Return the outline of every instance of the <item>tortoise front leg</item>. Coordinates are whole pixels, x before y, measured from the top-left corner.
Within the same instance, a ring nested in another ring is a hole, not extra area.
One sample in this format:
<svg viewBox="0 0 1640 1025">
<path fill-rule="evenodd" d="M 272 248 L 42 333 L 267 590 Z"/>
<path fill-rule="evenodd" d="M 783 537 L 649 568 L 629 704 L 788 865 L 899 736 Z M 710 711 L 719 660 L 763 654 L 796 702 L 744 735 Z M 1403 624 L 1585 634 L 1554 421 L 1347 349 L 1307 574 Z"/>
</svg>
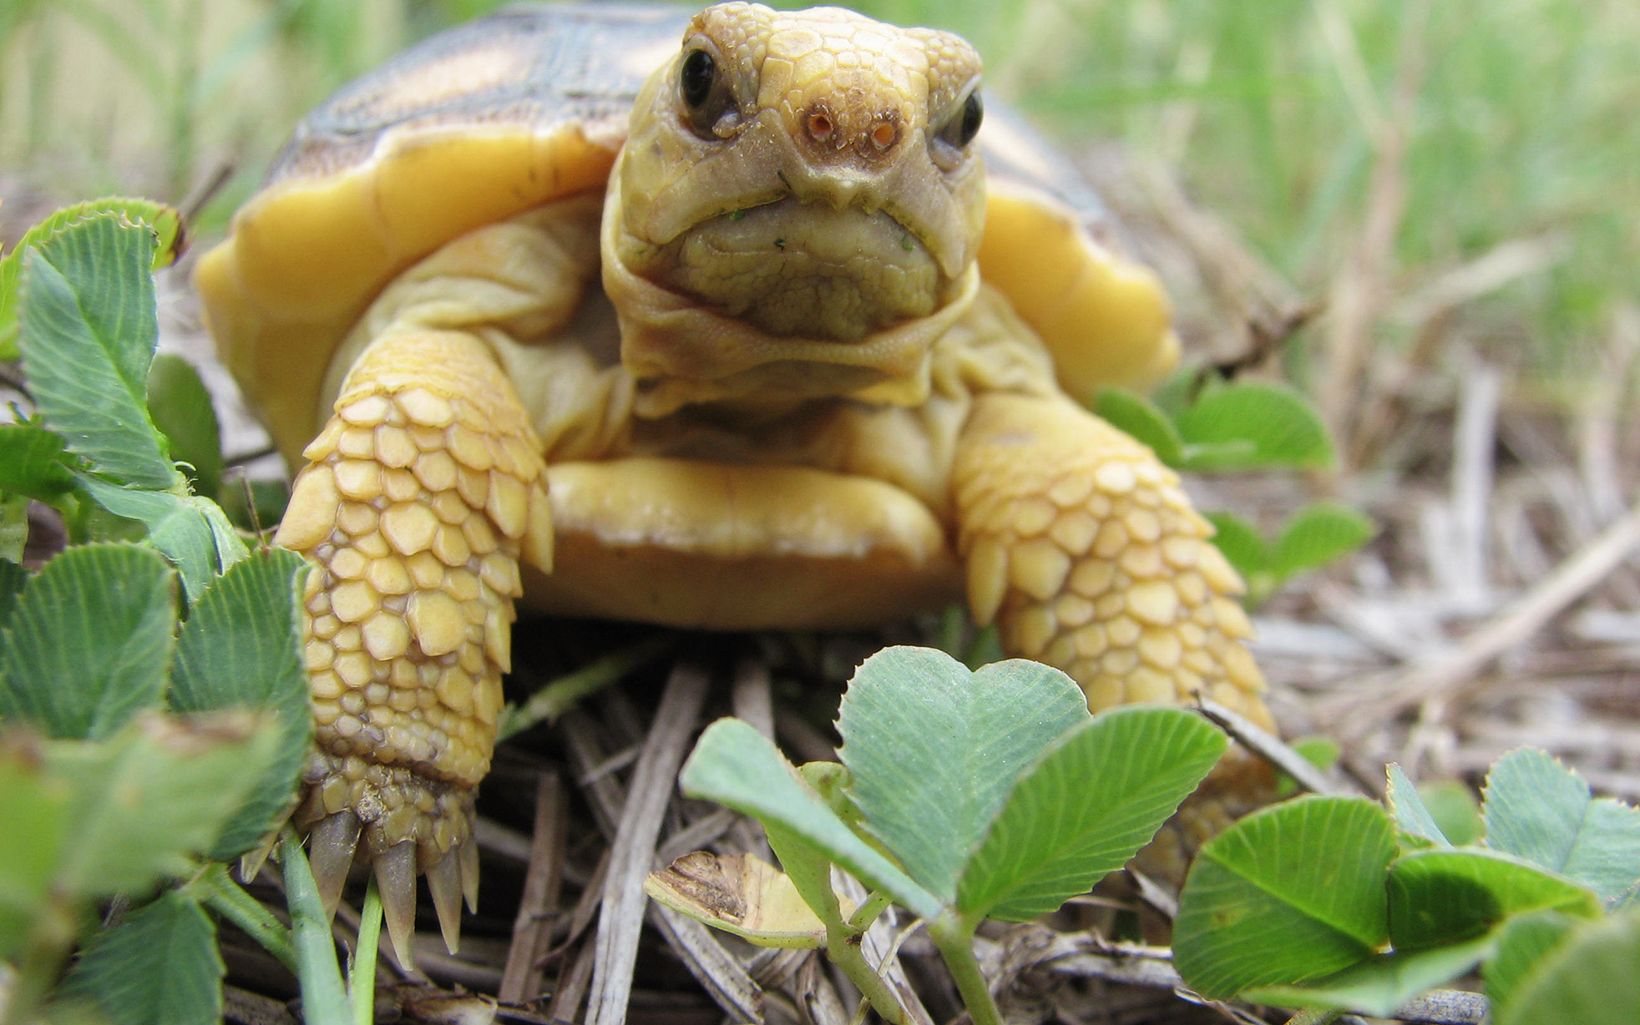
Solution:
<svg viewBox="0 0 1640 1025">
<path fill-rule="evenodd" d="M 1213 528 L 1194 511 L 1175 474 L 1140 443 L 1064 399 L 992 393 L 979 397 L 959 442 L 953 475 L 961 554 L 965 557 L 969 599 L 977 622 L 996 621 L 1007 652 L 1045 662 L 1065 671 L 1083 687 L 1093 711 L 1128 702 L 1187 703 L 1198 694 L 1210 697 L 1269 727 L 1262 676 L 1243 644 L 1252 629 L 1236 598 L 1243 584 L 1209 539 Z"/>
<path fill-rule="evenodd" d="M 502 700 L 501 676 L 510 666 L 510 637 L 521 555 L 546 569 L 551 549 L 551 527 L 541 449 L 517 396 L 487 346 L 465 331 L 400 330 L 375 341 L 352 369 L 326 427 L 304 453 L 310 464 L 299 475 L 275 542 L 303 553 L 315 564 L 305 595 L 304 643 L 317 728 L 317 745 L 305 775 L 306 795 L 294 818 L 311 835 L 313 868 L 328 909 L 333 909 L 355 856 L 373 865 L 396 952 L 409 963 L 418 873 L 426 874 L 447 945 L 457 946 L 462 893 L 472 907 L 479 876 L 473 831 L 475 786 L 489 769 Z"/>
<path fill-rule="evenodd" d="M 997 622 L 1005 651 L 1057 666 L 1083 687 L 1093 712 L 1132 701 L 1186 704 L 1199 695 L 1210 697 L 1272 730 L 1261 673 L 1244 645 L 1252 628 L 1237 599 L 1243 583 L 1210 540 L 1212 528 L 1193 508 L 1174 474 L 1140 443 L 1062 397 L 1044 398 L 992 393 L 979 397 L 959 441 L 953 475 L 960 552 L 965 557 L 969 600 L 978 623 Z M 1237 817 L 1273 798 L 1272 778 L 1263 763 L 1235 752 L 1225 759 L 1137 860 L 1145 871 L 1179 885 L 1193 852 Z"/>
</svg>

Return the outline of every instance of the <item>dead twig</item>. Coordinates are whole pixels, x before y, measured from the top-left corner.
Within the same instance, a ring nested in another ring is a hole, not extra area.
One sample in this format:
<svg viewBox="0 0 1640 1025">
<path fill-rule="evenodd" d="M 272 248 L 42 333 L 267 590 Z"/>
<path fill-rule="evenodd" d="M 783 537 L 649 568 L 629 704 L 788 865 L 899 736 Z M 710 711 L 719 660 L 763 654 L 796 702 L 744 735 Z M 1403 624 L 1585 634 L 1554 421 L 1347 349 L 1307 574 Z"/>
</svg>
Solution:
<svg viewBox="0 0 1640 1025">
<path fill-rule="evenodd" d="M 1422 0 L 1405 13 L 1389 113 L 1378 123 L 1365 125 L 1374 145 L 1375 158 L 1368 184 L 1365 213 L 1359 239 L 1344 270 L 1336 277 L 1329 301 L 1328 368 L 1319 390 L 1318 405 L 1329 421 L 1340 451 L 1349 452 L 1360 404 L 1361 386 L 1371 346 L 1372 327 L 1381 311 L 1394 257 L 1395 243 L 1407 204 L 1406 160 L 1416 113 L 1416 103 L 1426 71 L 1426 33 L 1430 4 Z"/>
<path fill-rule="evenodd" d="M 1384 687 L 1362 686 L 1352 693 L 1321 702 L 1320 713 L 1326 721 L 1337 723 L 1340 731 L 1354 737 L 1380 722 L 1421 703 L 1450 697 L 1488 664 L 1523 641 L 1591 589 L 1640 548 L 1640 505 L 1636 505 L 1589 543 L 1561 563 L 1553 572 L 1514 600 L 1497 615 L 1445 655 L 1411 669 Z"/>
<path fill-rule="evenodd" d="M 528 867 L 498 996 L 505 1003 L 522 1003 L 542 993 L 543 972 L 542 961 L 550 947 L 552 916 L 557 909 L 561 894 L 568 822 L 566 795 L 557 772 L 544 772 L 538 777 L 533 836 Z"/>
<path fill-rule="evenodd" d="M 694 731 L 709 685 L 708 675 L 694 666 L 680 665 L 671 674 L 640 756 L 615 833 L 595 945 L 596 953 L 587 1019 L 590 1025 L 618 1025 L 625 1020 L 646 902 L 642 883 L 653 866 L 662 820 L 674 793 L 677 774 Z"/>
<path fill-rule="evenodd" d="M 1203 715 L 1226 731 L 1232 738 L 1294 780 L 1302 788 L 1313 793 L 1340 796 L 1359 796 L 1359 792 L 1331 778 L 1302 755 L 1276 737 L 1229 708 L 1204 697 L 1197 697 L 1196 704 Z"/>
</svg>

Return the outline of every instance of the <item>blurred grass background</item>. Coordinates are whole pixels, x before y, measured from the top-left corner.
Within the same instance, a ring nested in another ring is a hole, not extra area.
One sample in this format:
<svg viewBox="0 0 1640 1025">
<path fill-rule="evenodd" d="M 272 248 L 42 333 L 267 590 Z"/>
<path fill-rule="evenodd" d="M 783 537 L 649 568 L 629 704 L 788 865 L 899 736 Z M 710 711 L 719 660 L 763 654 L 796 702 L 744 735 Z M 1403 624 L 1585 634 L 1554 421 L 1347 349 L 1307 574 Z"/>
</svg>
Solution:
<svg viewBox="0 0 1640 1025">
<path fill-rule="evenodd" d="M 1076 146 L 1101 137 L 1119 139 L 1138 159 L 1172 168 L 1195 203 L 1227 223 L 1257 258 L 1328 311 L 1329 381 L 1311 381 L 1323 404 L 1343 397 L 1378 349 L 1416 346 L 1421 319 L 1389 315 L 1389 299 L 1454 289 L 1463 303 L 1463 337 L 1489 359 L 1513 365 L 1564 407 L 1608 372 L 1615 339 L 1634 318 L 1640 225 L 1640 3 L 1624 0 L 1044 0 L 1021 4 L 965 0 L 868 0 L 855 6 L 887 20 L 952 27 L 974 41 L 987 57 L 989 90 L 1015 100 L 1056 136 Z M 0 195 L 43 195 L 54 201 L 118 190 L 183 202 L 215 177 L 228 176 L 197 220 L 196 233 L 218 233 L 302 112 L 332 89 L 418 37 L 501 5 L 493 0 L 0 0 Z"/>
</svg>

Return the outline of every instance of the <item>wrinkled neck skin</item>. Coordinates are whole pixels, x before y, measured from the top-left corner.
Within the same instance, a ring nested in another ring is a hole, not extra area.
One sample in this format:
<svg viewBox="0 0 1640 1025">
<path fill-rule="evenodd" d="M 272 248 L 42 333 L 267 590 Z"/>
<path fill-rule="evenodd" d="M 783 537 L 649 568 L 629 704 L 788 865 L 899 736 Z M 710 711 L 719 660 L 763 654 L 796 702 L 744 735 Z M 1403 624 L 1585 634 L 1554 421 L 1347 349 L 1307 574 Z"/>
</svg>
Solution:
<svg viewBox="0 0 1640 1025">
<path fill-rule="evenodd" d="M 620 319 L 623 364 L 638 384 L 636 414 L 652 419 L 704 402 L 771 412 L 830 395 L 908 406 L 927 398 L 930 349 L 971 306 L 980 284 L 974 258 L 983 214 L 983 180 L 977 157 L 954 169 L 935 166 L 926 132 L 926 106 L 941 99 L 914 88 L 863 96 L 858 81 L 831 75 L 793 111 L 791 82 L 771 82 L 764 66 L 742 67 L 729 52 L 717 57 L 746 100 L 709 138 L 690 128 L 680 113 L 677 83 L 680 56 L 655 72 L 637 98 L 629 138 L 610 177 L 601 230 L 604 287 Z M 873 147 L 864 133 L 890 119 L 897 133 L 891 146 Z M 836 132 L 820 141 L 809 126 L 815 109 L 824 109 Z"/>
</svg>

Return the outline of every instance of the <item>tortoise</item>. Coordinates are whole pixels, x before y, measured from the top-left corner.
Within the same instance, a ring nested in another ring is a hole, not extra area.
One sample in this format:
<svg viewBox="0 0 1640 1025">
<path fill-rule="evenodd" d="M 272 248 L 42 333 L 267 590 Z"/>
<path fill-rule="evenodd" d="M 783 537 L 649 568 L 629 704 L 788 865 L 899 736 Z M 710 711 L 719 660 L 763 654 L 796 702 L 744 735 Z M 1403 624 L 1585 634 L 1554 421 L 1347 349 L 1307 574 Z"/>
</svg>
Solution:
<svg viewBox="0 0 1640 1025">
<path fill-rule="evenodd" d="M 631 5 L 518 8 L 444 32 L 337 93 L 305 119 L 225 239 L 199 262 L 196 280 L 221 353 L 297 474 L 276 541 L 309 557 L 303 634 L 318 737 L 295 818 L 311 835 L 313 868 L 331 908 L 354 861 L 372 864 L 397 950 L 407 952 L 419 875 L 425 873 L 447 943 L 456 944 L 461 902 L 477 898 L 472 793 L 489 768 L 517 601 L 547 614 L 620 618 L 704 629 L 859 627 L 899 619 L 964 598 L 978 623 L 996 622 L 1005 651 L 1061 667 L 1085 689 L 1091 707 L 1208 695 L 1268 724 L 1237 579 L 1173 474 L 1147 448 L 1087 411 L 1098 388 L 1151 385 L 1178 359 L 1165 292 L 1152 272 L 1122 253 L 1111 220 L 1069 164 L 1003 109 L 984 114 L 977 52 L 949 32 L 888 26 L 836 7 L 782 13 L 748 2 L 700 10 Z"/>
</svg>

